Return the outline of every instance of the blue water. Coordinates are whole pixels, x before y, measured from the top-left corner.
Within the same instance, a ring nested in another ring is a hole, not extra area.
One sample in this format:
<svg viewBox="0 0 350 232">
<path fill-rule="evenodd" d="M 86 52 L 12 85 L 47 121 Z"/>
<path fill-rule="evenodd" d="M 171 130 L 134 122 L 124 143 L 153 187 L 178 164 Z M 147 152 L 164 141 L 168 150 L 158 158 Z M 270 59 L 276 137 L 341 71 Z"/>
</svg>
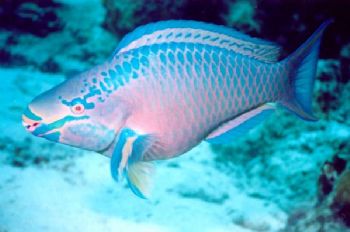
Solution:
<svg viewBox="0 0 350 232">
<path fill-rule="evenodd" d="M 42 1 L 1 1 L 0 7 L 0 232 L 29 231 L 239 231 L 350 231 L 350 173 L 349 169 L 350 151 L 350 33 L 347 27 L 350 5 L 345 1 L 310 1 L 304 2 L 241 0 L 233 1 L 118 1 L 46 0 Z M 252 36 L 266 39 L 279 43 L 284 49 L 282 58 L 299 46 L 322 22 L 332 17 L 335 21 L 326 32 L 322 41 L 313 96 L 313 111 L 320 120 L 312 123 L 303 121 L 281 108 L 271 117 L 247 134 L 227 145 L 210 145 L 204 142 L 178 158 L 156 162 L 156 172 L 153 179 L 154 186 L 151 198 L 145 201 L 132 194 L 125 182 L 115 183 L 109 173 L 109 158 L 96 153 L 48 141 L 28 134 L 22 125 L 21 116 L 27 105 L 35 96 L 65 80 L 106 60 L 124 35 L 138 26 L 153 21 L 168 19 L 192 19 L 220 24 L 235 28 Z"/>
</svg>

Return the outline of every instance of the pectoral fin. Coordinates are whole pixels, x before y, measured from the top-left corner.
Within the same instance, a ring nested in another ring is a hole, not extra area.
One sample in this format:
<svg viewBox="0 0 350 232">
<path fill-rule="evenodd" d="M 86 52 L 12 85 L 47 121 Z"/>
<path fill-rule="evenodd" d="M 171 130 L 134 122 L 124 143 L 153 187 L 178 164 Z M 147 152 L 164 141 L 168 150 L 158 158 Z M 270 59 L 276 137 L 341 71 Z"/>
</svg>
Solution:
<svg viewBox="0 0 350 232">
<path fill-rule="evenodd" d="M 145 199 L 149 197 L 150 195 L 152 183 L 151 182 L 151 177 L 154 172 L 154 167 L 152 163 L 139 161 L 132 164 L 128 167 L 127 175 L 126 175 L 128 183 L 128 184 L 131 190 L 138 196 Z"/>
<path fill-rule="evenodd" d="M 149 148 L 152 144 L 153 140 L 151 135 L 143 135 L 132 130 L 126 128 L 121 131 L 119 135 L 118 140 L 113 153 L 111 159 L 110 167 L 112 176 L 117 182 L 125 175 L 129 186 L 134 193 L 138 196 L 142 198 L 146 198 L 149 194 L 150 186 L 151 181 L 150 180 L 153 168 L 151 163 L 141 161 L 142 156 Z"/>
</svg>

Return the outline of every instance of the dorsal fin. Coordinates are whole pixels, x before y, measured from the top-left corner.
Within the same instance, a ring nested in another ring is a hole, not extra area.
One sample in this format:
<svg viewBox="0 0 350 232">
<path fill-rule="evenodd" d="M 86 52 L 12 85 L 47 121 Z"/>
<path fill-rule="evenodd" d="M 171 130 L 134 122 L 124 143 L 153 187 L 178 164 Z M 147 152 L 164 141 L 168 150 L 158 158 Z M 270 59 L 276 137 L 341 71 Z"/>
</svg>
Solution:
<svg viewBox="0 0 350 232">
<path fill-rule="evenodd" d="M 279 57 L 281 49 L 280 46 L 268 41 L 251 37 L 235 30 L 227 27 L 201 22 L 186 20 L 171 20 L 167 21 L 162 21 L 141 26 L 137 28 L 123 38 L 112 56 L 145 46 L 150 46 L 154 44 L 171 43 L 196 43 L 209 45 L 227 49 L 239 54 L 251 57 L 264 62 L 272 63 L 277 61 Z"/>
</svg>

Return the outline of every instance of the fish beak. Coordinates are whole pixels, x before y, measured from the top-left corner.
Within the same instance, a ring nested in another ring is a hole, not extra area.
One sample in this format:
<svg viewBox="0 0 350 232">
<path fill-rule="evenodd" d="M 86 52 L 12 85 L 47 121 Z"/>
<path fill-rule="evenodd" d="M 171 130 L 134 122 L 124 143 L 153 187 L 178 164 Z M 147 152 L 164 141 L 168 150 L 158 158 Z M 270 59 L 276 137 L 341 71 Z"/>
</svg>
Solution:
<svg viewBox="0 0 350 232">
<path fill-rule="evenodd" d="M 23 113 L 22 118 L 22 124 L 25 128 L 27 131 L 32 132 L 40 125 L 40 122 L 38 121 L 33 120 L 29 118 L 25 115 Z"/>
</svg>

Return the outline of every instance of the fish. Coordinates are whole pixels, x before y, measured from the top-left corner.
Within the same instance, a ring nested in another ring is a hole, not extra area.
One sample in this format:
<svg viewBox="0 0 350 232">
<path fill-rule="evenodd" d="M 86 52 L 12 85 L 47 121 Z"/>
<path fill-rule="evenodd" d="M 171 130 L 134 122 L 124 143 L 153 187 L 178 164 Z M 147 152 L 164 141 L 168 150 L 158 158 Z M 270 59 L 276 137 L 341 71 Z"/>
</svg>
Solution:
<svg viewBox="0 0 350 232">
<path fill-rule="evenodd" d="M 287 57 L 280 59 L 282 47 L 272 42 L 252 37 L 228 27 L 190 20 L 169 20 L 152 23 L 138 27 L 123 38 L 111 56 L 104 62 L 63 82 L 33 99 L 28 105 L 22 116 L 23 125 L 28 132 L 51 141 L 97 152 L 110 158 L 110 169 L 113 180 L 120 181 L 125 179 L 133 193 L 142 198 L 150 197 L 154 168 L 154 161 L 169 159 L 182 155 L 204 141 L 214 144 L 223 144 L 233 142 L 274 113 L 277 107 L 285 108 L 304 120 L 311 121 L 317 120 L 312 111 L 312 94 L 319 52 L 321 37 L 332 20 L 325 21 L 303 44 Z"/>
</svg>

